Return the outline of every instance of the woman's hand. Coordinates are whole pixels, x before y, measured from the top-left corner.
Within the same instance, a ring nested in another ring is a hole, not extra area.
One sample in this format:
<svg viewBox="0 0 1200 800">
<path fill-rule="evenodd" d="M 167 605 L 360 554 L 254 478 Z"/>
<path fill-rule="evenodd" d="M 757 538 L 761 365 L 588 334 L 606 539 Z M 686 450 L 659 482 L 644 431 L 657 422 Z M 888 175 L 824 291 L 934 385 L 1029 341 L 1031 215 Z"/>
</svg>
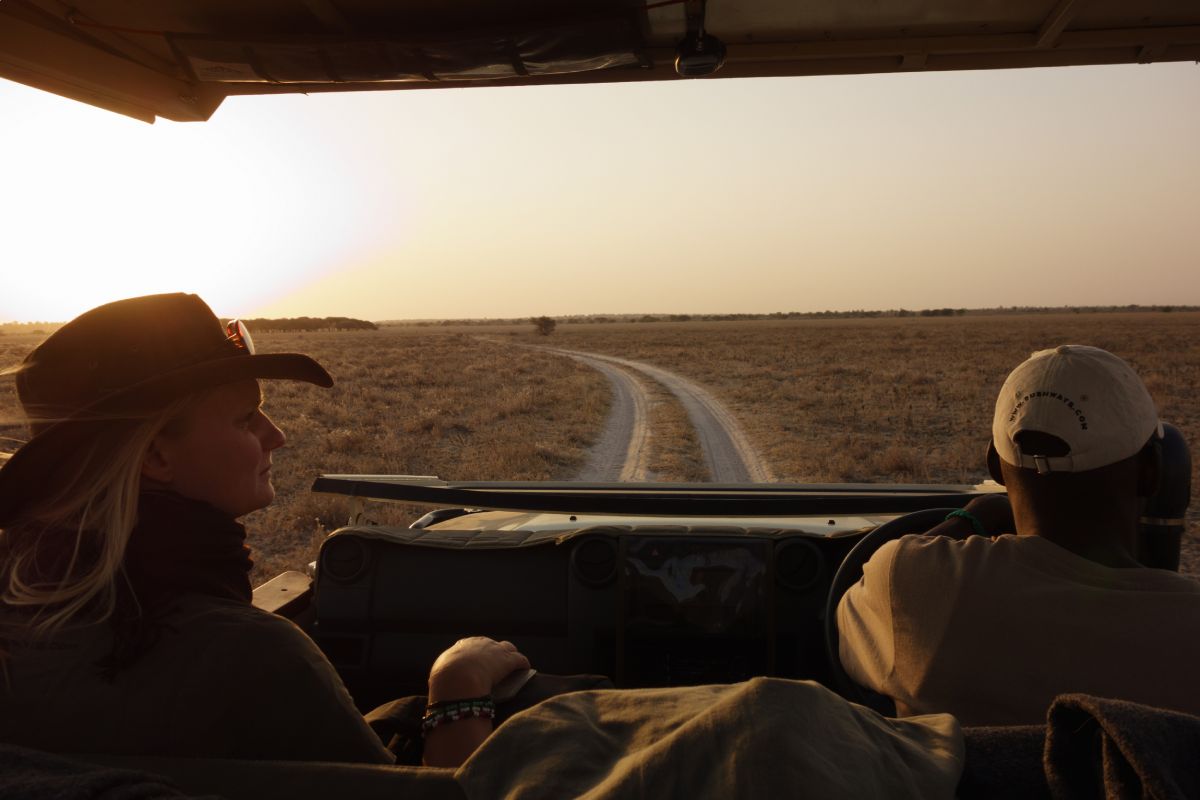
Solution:
<svg viewBox="0 0 1200 800">
<path fill-rule="evenodd" d="M 439 656 L 431 669 L 429 680 L 429 702 L 472 698 L 490 694 L 494 686 L 514 671 L 529 668 L 529 661 L 511 642 L 505 641 L 498 642 L 486 637 L 471 637 L 457 642 Z"/>
<path fill-rule="evenodd" d="M 457 642 L 438 657 L 430 671 L 428 699 L 430 703 L 474 698 L 491 694 L 494 686 L 514 671 L 530 668 L 529 661 L 511 642 L 494 640 L 484 637 L 471 637 Z M 468 718 L 441 724 L 426 733 L 423 760 L 426 766 L 457 767 L 465 761 L 492 731 L 492 720 L 483 718 Z"/>
</svg>

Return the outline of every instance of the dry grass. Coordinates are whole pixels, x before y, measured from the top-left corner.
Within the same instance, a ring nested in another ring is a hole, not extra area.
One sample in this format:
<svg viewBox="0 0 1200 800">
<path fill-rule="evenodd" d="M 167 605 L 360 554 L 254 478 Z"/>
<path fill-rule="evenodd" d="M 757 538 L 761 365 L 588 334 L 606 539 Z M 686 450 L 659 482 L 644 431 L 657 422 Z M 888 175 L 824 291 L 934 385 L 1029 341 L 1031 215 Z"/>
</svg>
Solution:
<svg viewBox="0 0 1200 800">
<path fill-rule="evenodd" d="M 331 391 L 290 381 L 266 384 L 266 409 L 289 436 L 288 446 L 275 454 L 277 499 L 270 508 L 245 517 L 256 559 L 255 580 L 266 579 L 286 569 L 300 568 L 314 557 L 321 537 L 347 520 L 350 505 L 339 497 L 309 492 L 313 478 L 320 473 L 378 473 L 436 475 L 448 479 L 548 480 L 570 478 L 581 464 L 586 446 L 598 436 L 610 401 L 608 384 L 601 375 L 575 362 L 526 349 L 483 343 L 464 335 L 388 329 L 361 333 L 263 334 L 255 338 L 261 352 L 298 350 L 315 356 L 338 380 Z M 429 509 L 397 504 L 371 504 L 369 511 L 373 521 L 405 524 Z M 41 337 L 25 337 L 7 347 L 15 336 L 1 338 L 0 365 L 16 363 Z M 11 379 L 0 384 L 0 420 L 16 416 Z M 6 435 L 27 436 L 19 426 Z"/>
<path fill-rule="evenodd" d="M 709 479 L 700 442 L 683 406 L 673 394 L 648 376 L 638 374 L 638 378 L 646 388 L 649 401 L 647 423 L 650 430 L 649 446 L 650 450 L 649 468 L 650 480 L 678 482 L 703 482 Z"/>
<path fill-rule="evenodd" d="M 977 482 L 986 476 L 982 463 L 995 395 L 1007 372 L 1035 349 L 1063 342 L 1091 343 L 1122 355 L 1140 371 L 1166 419 L 1178 425 L 1196 449 L 1200 433 L 1200 313 L 1140 313 L 816 321 L 560 325 L 551 344 L 648 361 L 702 383 L 729 405 L 781 481 Z M 546 343 L 546 339 L 510 327 L 496 330 L 392 328 L 373 333 L 280 334 L 259 336 L 260 349 L 308 351 L 327 364 L 340 383 L 328 393 L 306 385 L 279 383 L 269 386 L 268 409 L 290 436 L 290 446 L 277 455 L 277 504 L 247 518 L 259 559 L 259 578 L 310 560 L 320 536 L 345 521 L 349 506 L 338 498 L 308 493 L 312 477 L 324 471 L 433 474 L 456 479 L 541 479 L 570 477 L 599 431 L 609 401 L 605 379 L 572 360 L 476 338 L 485 333 L 507 341 Z M 698 480 L 699 451 L 679 405 L 661 391 L 652 404 L 652 467 L 659 479 Z M 0 366 L 16 362 L 40 337 L 0 336 Z M 373 506 L 376 521 L 405 523 L 424 511 L 412 506 Z M 13 418 L 12 381 L 0 381 L 0 420 Z M 1185 547 L 1185 571 L 1200 575 L 1200 547 L 1193 536 Z M 1200 498 L 1200 469 L 1193 478 L 1193 497 Z M 1196 503 L 1190 515 L 1193 529 L 1200 513 Z M 0 436 L 25 434 L 11 427 Z"/>
<path fill-rule="evenodd" d="M 0 452 L 6 453 L 16 449 L 19 444 L 28 438 L 28 431 L 19 412 L 14 381 L 13 377 L 2 377 L 0 381 Z M 45 338 L 45 335 L 20 333 L 0 336 L 0 370 L 19 364 L 26 354 Z"/>
<path fill-rule="evenodd" d="M 1120 354 L 1140 372 L 1165 418 L 1179 427 L 1195 450 L 1200 432 L 1200 313 L 1131 313 L 832 320 L 584 325 L 561 326 L 554 336 L 560 346 L 648 361 L 706 385 L 733 409 L 753 442 L 782 481 L 976 482 L 987 477 L 983 462 L 995 397 L 1007 373 L 1034 350 L 1066 342 L 1092 344 Z M 1200 575 L 1200 546 L 1193 536 L 1187 545 L 1187 571 Z M 1193 473 L 1192 497 L 1200 499 L 1200 472 Z M 1189 513 L 1193 529 L 1200 518 L 1200 502 Z"/>
<path fill-rule="evenodd" d="M 602 376 L 572 361 L 529 350 L 484 343 L 462 334 L 410 334 L 386 330 L 372 333 L 263 335 L 260 349 L 306 351 L 326 365 L 338 382 L 329 392 L 299 384 L 280 383 L 269 388 L 268 410 L 290 436 L 290 446 L 277 456 L 277 501 L 273 506 L 246 519 L 251 531 L 272 532 L 258 537 L 259 573 L 264 577 L 309 561 L 324 534 L 345 522 L 349 509 L 346 500 L 308 492 L 313 476 L 322 473 L 377 473 L 431 475 L 458 480 L 542 480 L 570 478 L 581 465 L 586 448 L 599 434 L 609 403 L 608 384 Z M 372 504 L 368 510 L 374 521 L 406 524 L 429 509 L 397 504 Z"/>
</svg>

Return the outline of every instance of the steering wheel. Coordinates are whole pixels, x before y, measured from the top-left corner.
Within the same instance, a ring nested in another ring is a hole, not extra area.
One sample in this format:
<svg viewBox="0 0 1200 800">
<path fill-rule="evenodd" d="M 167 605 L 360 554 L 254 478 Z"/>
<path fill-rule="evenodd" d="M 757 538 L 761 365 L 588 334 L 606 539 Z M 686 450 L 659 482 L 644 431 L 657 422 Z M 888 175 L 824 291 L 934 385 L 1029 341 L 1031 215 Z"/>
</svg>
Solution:
<svg viewBox="0 0 1200 800">
<path fill-rule="evenodd" d="M 894 716 L 895 708 L 891 699 L 859 685 L 847 674 L 840 661 L 837 619 L 837 607 L 844 593 L 862 577 L 864 565 L 883 544 L 913 533 L 923 533 L 943 521 L 953 508 L 934 508 L 913 512 L 884 523 L 858 541 L 842 562 L 834 576 L 826 603 L 824 627 L 827 653 L 835 689 L 844 697 L 852 701 L 869 707 L 885 715 Z"/>
</svg>

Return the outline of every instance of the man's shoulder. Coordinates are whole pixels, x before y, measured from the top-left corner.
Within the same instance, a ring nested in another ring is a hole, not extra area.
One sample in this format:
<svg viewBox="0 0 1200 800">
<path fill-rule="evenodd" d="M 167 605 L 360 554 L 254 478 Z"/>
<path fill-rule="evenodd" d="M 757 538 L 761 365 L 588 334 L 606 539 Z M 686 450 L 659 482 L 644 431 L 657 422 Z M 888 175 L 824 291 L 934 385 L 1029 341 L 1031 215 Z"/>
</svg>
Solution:
<svg viewBox="0 0 1200 800">
<path fill-rule="evenodd" d="M 886 565 L 895 577 L 919 579 L 930 574 L 957 575 L 964 579 L 975 580 L 985 575 L 997 581 L 1019 573 L 1024 581 L 1046 580 L 1071 585 L 1087 585 L 1110 590 L 1156 591 L 1200 595 L 1200 582 L 1193 577 L 1166 570 L 1147 568 L 1114 568 L 1097 563 L 1063 548 L 1041 536 L 1007 534 L 995 537 L 971 536 L 961 540 L 948 537 L 914 534 L 889 543 L 877 552 L 878 566 Z"/>
<path fill-rule="evenodd" d="M 882 546 L 877 553 L 877 557 L 898 561 L 914 561 L 923 562 L 937 560 L 947 560 L 958 561 L 989 558 L 995 554 L 1003 552 L 1011 552 L 1014 545 L 1015 536 L 1004 536 L 993 538 L 974 536 L 962 539 L 945 536 L 933 536 L 925 534 L 909 534 Z"/>
<path fill-rule="evenodd" d="M 934 536 L 918 533 L 905 536 L 896 541 L 899 550 L 906 554 L 948 555 L 958 557 L 984 558 L 989 556 L 1012 555 L 1038 550 L 1047 542 L 1037 541 L 1041 537 L 1031 536 L 1023 536 L 1012 533 L 990 536 L 973 535 L 962 538 L 938 535 Z"/>
<path fill-rule="evenodd" d="M 877 570 L 886 569 L 898 590 L 909 591 L 913 586 L 923 584 L 931 575 L 938 575 L 940 580 L 965 579 L 973 573 L 1003 569 L 1001 565 L 1019 560 L 1021 547 L 1016 536 L 1009 535 L 993 538 L 974 536 L 961 539 L 923 534 L 910 534 L 883 545 L 871 559 L 871 566 Z"/>
</svg>

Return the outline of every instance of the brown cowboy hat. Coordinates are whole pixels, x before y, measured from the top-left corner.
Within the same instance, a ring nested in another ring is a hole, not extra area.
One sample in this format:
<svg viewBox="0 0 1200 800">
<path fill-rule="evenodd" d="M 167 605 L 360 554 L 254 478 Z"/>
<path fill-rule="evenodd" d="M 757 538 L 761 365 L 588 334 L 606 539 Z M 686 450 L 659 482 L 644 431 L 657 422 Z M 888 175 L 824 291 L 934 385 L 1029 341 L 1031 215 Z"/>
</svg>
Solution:
<svg viewBox="0 0 1200 800">
<path fill-rule="evenodd" d="M 224 327 L 204 301 L 194 294 L 174 293 L 126 299 L 91 309 L 60 328 L 32 351 L 15 371 L 18 397 L 30 420 L 33 436 L 0 467 L 0 528 L 14 520 L 24 500 L 52 479 L 56 463 L 103 424 L 138 419 L 189 393 L 249 378 L 301 380 L 325 387 L 334 385 L 330 374 L 311 357 L 292 353 L 255 354 L 247 330 L 238 322 Z"/>
</svg>

